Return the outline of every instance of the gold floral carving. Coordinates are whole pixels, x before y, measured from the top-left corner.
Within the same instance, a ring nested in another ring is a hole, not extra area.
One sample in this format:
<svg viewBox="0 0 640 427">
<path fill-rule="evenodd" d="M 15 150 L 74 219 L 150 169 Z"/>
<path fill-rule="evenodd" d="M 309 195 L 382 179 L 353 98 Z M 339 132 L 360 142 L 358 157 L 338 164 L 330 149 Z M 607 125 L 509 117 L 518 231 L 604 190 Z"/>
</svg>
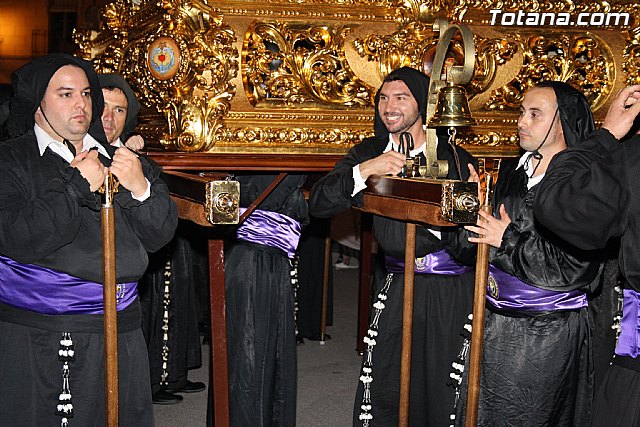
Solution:
<svg viewBox="0 0 640 427">
<path fill-rule="evenodd" d="M 216 147 L 218 151 L 236 151 L 247 144 L 269 148 L 270 152 L 281 152 L 338 153 L 344 151 L 345 148 L 361 142 L 366 136 L 371 136 L 372 132 L 353 133 L 343 128 L 291 127 L 278 127 L 266 126 L 262 127 L 252 126 L 227 128 L 224 141 L 220 141 Z M 318 141 L 323 141 L 323 147 L 318 146 Z"/>
<path fill-rule="evenodd" d="M 505 38 L 485 38 L 475 35 L 476 55 L 476 60 L 473 78 L 467 88 L 467 93 L 470 99 L 479 94 L 485 92 L 493 83 L 500 70 L 500 67 L 512 59 L 515 53 L 519 51 L 519 47 L 516 42 Z"/>
<path fill-rule="evenodd" d="M 476 52 L 474 76 L 466 89 L 478 126 L 458 131 L 458 141 L 476 153 L 512 154 L 517 151 L 516 123 L 517 109 L 526 89 L 541 80 L 565 80 L 585 92 L 598 118 L 602 118 L 613 93 L 627 83 L 640 83 L 640 34 L 637 4 L 622 1 L 528 0 L 162 0 L 115 0 L 102 10 L 103 27 L 98 33 L 78 32 L 75 37 L 83 56 L 92 60 L 98 72 L 118 72 L 128 80 L 145 107 L 139 121 L 141 130 L 167 150 L 188 151 L 267 151 L 329 153 L 343 152 L 373 132 L 373 94 L 386 74 L 401 66 L 411 66 L 429 74 L 439 32 L 432 29 L 435 18 L 468 25 L 474 33 Z M 632 22 L 625 26 L 565 27 L 491 25 L 491 9 L 506 11 L 589 13 L 625 12 L 632 15 Z M 181 59 L 176 71 L 163 80 L 152 75 L 146 60 L 150 45 L 161 38 L 174 42 Z M 461 40 L 453 39 L 449 55 L 454 63 L 461 54 Z"/>
<path fill-rule="evenodd" d="M 524 92 L 529 88 L 542 81 L 549 80 L 563 81 L 571 84 L 583 92 L 594 110 L 600 108 L 610 95 L 615 82 L 615 69 L 613 55 L 610 49 L 595 35 L 588 33 L 569 35 L 560 34 L 550 37 L 542 35 L 524 36 L 513 34 L 512 36 L 519 44 L 524 56 L 523 64 L 517 76 L 506 85 L 494 91 L 489 101 L 483 107 L 489 110 L 514 110 L 519 108 Z"/>
<path fill-rule="evenodd" d="M 230 82 L 238 73 L 238 57 L 233 45 L 236 36 L 206 2 L 196 1 L 164 1 L 156 3 L 145 3 L 141 11 L 124 6 L 126 2 L 120 0 L 105 9 L 105 28 L 95 39 L 79 34 L 77 39 L 84 52 L 103 47 L 93 58 L 99 72 L 119 72 L 132 84 L 143 104 L 155 109 L 164 116 L 166 123 L 165 131 L 159 136 L 162 146 L 183 151 L 205 151 L 212 148 L 224 127 L 224 117 L 230 109 L 230 102 L 235 93 L 235 86 Z M 177 71 L 171 74 L 170 78 L 162 77 L 153 72 L 147 61 L 149 47 L 158 39 L 170 40 L 177 47 L 181 60 Z M 118 43 L 117 40 L 127 38 L 128 43 Z"/>
<path fill-rule="evenodd" d="M 628 84 L 640 84 L 640 27 L 637 27 L 627 32 L 626 43 L 623 55 L 624 59 L 622 67 L 627 77 L 625 82 Z"/>
<path fill-rule="evenodd" d="M 254 107 L 261 108 L 279 106 L 329 107 L 338 108 L 367 107 L 371 105 L 374 89 L 357 78 L 351 70 L 345 56 L 344 42 L 350 29 L 345 26 L 317 26 L 305 24 L 298 24 L 255 22 L 247 29 L 242 55 L 243 81 L 248 99 Z"/>
<path fill-rule="evenodd" d="M 353 44 L 357 52 L 368 60 L 377 62 L 380 75 L 385 76 L 395 69 L 405 66 L 409 66 L 430 74 L 429 53 L 432 61 L 437 41 L 432 23 L 418 22 L 411 22 L 394 33 L 386 35 L 372 35 L 362 39 L 356 39 Z"/>
</svg>

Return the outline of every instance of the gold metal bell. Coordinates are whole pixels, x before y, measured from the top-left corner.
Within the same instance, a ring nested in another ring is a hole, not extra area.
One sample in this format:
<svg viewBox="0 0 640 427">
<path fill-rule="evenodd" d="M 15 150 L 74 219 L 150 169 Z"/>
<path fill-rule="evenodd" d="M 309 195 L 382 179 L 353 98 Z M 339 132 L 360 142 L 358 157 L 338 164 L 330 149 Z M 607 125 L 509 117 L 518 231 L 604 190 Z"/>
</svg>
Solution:
<svg viewBox="0 0 640 427">
<path fill-rule="evenodd" d="M 476 121 L 471 114 L 465 90 L 462 86 L 449 83 L 439 91 L 435 112 L 427 125 L 430 127 L 457 127 L 475 125 Z"/>
</svg>

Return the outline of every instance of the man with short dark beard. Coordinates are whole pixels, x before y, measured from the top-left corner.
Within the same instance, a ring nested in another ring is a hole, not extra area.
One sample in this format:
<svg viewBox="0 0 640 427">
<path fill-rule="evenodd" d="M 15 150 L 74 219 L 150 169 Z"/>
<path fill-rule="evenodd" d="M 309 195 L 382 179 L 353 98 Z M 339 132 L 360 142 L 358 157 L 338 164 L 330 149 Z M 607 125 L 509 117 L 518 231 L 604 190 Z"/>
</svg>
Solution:
<svg viewBox="0 0 640 427">
<path fill-rule="evenodd" d="M 472 307 L 474 278 L 473 269 L 460 264 L 447 253 L 444 242 L 453 228 L 418 227 L 416 241 L 415 279 L 409 420 L 411 426 L 447 426 L 454 405 L 455 389 L 448 384 L 452 364 L 463 345 L 462 331 Z M 352 148 L 333 170 L 314 185 L 310 197 L 311 214 L 318 217 L 329 217 L 354 206 L 362 206 L 366 178 L 374 174 L 399 174 L 406 160 L 406 155 L 399 152 L 400 139 L 408 136 L 415 142 L 410 156 L 424 156 L 426 149 L 426 109 L 429 79 L 422 73 L 407 66 L 390 72 L 375 98 L 376 114 L 374 126 L 375 135 Z M 388 274 L 383 282 L 375 284 L 376 295 L 367 347 L 354 409 L 354 426 L 398 426 L 405 243 L 405 223 L 378 216 L 374 216 L 374 232 L 385 257 Z M 464 176 L 459 176 L 452 148 L 442 139 L 437 146 L 437 158 L 449 162 L 449 179 L 468 179 L 467 163 L 477 163 L 466 151 L 456 148 Z"/>
</svg>

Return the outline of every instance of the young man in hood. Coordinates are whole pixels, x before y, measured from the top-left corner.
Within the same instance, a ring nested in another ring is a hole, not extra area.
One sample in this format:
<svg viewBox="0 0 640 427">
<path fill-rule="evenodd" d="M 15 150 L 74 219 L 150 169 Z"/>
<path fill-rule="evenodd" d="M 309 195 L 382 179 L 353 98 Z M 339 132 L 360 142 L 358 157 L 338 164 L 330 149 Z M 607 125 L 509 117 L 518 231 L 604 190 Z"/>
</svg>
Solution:
<svg viewBox="0 0 640 427">
<path fill-rule="evenodd" d="M 463 345 L 462 330 L 472 309 L 474 276 L 473 269 L 460 264 L 447 253 L 444 243 L 454 228 L 437 228 L 417 227 L 416 251 L 409 421 L 410 426 L 447 426 L 455 398 L 455 388 L 448 383 L 451 366 Z M 403 67 L 391 72 L 385 79 L 375 98 L 374 136 L 353 147 L 332 171 L 314 185 L 310 197 L 311 214 L 318 217 L 330 217 L 353 206 L 362 206 L 366 178 L 372 175 L 398 174 L 405 164 L 407 155 L 399 153 L 400 140 L 407 138 L 414 140 L 410 156 L 424 156 L 426 151 L 426 109 L 429 81 L 426 75 L 412 68 Z M 383 282 L 375 284 L 376 301 L 372 310 L 370 332 L 354 409 L 354 426 L 389 426 L 398 424 L 399 409 L 402 314 L 406 223 L 375 215 L 373 228 L 380 247 L 386 255 L 385 261 L 388 274 Z M 437 157 L 449 163 L 449 178 L 466 180 L 469 173 L 467 163 L 478 164 L 465 150 L 455 147 L 462 169 L 459 175 L 453 150 L 444 140 L 438 140 Z M 445 266 L 442 270 L 434 266 Z"/>
</svg>

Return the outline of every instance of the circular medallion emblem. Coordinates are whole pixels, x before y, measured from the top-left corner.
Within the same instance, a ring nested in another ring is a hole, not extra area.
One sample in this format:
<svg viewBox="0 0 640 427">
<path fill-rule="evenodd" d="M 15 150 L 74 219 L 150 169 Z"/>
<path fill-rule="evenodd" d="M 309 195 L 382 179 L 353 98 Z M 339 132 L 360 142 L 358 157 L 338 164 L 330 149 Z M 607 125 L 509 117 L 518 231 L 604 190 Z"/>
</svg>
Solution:
<svg viewBox="0 0 640 427">
<path fill-rule="evenodd" d="M 175 41 L 169 37 L 160 37 L 151 43 L 148 49 L 147 56 L 147 64 L 152 76 L 160 80 L 168 80 L 175 76 L 180 67 L 181 55 L 179 47 Z"/>
<path fill-rule="evenodd" d="M 495 299 L 499 299 L 499 289 L 498 284 L 494 277 L 490 274 L 489 273 L 487 285 L 491 296 Z"/>
<path fill-rule="evenodd" d="M 415 270 L 418 271 L 423 272 L 421 271 L 426 271 L 429 266 L 431 263 L 431 256 L 430 254 L 424 257 L 416 258 L 415 259 Z"/>
</svg>

